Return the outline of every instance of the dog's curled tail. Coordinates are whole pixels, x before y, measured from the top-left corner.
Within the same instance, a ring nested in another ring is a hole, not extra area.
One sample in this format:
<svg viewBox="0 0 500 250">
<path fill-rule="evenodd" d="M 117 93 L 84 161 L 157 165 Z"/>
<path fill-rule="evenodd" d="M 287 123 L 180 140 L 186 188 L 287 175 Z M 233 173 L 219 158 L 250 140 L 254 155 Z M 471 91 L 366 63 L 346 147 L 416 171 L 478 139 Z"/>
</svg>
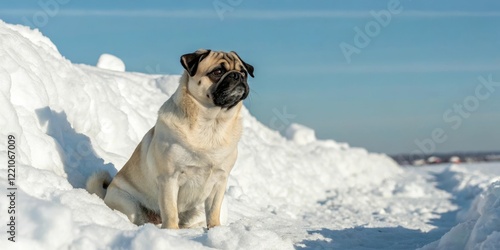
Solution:
<svg viewBox="0 0 500 250">
<path fill-rule="evenodd" d="M 112 180 L 111 175 L 106 171 L 100 171 L 91 175 L 89 179 L 87 180 L 86 185 L 86 189 L 89 193 L 98 195 L 101 199 L 104 199 L 107 190 L 106 190 Z"/>
</svg>

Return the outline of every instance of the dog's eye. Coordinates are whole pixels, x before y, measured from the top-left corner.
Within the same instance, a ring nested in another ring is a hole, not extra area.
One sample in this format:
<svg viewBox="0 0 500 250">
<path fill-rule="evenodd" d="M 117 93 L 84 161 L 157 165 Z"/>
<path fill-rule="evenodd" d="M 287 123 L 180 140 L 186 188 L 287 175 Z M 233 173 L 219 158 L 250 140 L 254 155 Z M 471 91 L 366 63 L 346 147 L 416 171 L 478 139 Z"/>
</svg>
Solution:
<svg viewBox="0 0 500 250">
<path fill-rule="evenodd" d="M 240 73 L 244 76 L 242 77 L 246 77 L 247 74 L 246 71 L 241 71 Z"/>
<path fill-rule="evenodd" d="M 217 69 L 213 71 L 212 70 L 211 74 L 217 77 L 219 77 L 223 75 L 223 70 L 221 69 Z"/>
</svg>

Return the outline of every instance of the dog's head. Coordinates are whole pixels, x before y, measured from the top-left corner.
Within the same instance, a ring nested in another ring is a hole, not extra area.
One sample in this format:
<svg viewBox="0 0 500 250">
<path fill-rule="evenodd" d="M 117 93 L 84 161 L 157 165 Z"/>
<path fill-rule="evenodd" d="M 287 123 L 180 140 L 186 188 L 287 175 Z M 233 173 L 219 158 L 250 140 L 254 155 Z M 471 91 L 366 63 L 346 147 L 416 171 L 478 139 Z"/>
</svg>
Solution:
<svg viewBox="0 0 500 250">
<path fill-rule="evenodd" d="M 187 87 L 190 94 L 201 103 L 208 106 L 212 105 L 230 109 L 246 98 L 249 93 L 249 87 L 247 81 L 249 75 L 253 78 L 254 67 L 241 59 L 235 51 L 227 52 L 200 49 L 193 53 L 183 55 L 180 59 L 181 63 L 189 77 L 187 83 Z"/>
</svg>

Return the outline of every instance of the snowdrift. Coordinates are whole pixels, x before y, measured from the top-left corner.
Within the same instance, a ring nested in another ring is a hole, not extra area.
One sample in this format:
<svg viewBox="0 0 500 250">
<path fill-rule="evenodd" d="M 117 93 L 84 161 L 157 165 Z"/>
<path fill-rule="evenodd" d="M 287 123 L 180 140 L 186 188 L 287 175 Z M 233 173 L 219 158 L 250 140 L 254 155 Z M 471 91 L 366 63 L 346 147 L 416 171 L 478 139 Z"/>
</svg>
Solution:
<svg viewBox="0 0 500 250">
<path fill-rule="evenodd" d="M 239 145 L 239 157 L 230 177 L 225 199 L 228 206 L 228 224 L 206 232 L 202 229 L 178 230 L 161 230 L 150 224 L 138 227 L 130 223 L 123 214 L 110 210 L 97 196 L 88 194 L 83 188 L 85 181 L 91 173 L 104 168 L 114 175 L 124 164 L 141 138 L 155 123 L 157 111 L 161 105 L 177 88 L 179 76 L 151 75 L 119 71 L 125 68 L 116 57 L 100 61 L 103 68 L 73 64 L 62 56 L 52 42 L 38 31 L 22 26 L 0 23 L 0 139 L 0 162 L 7 162 L 7 135 L 14 135 L 16 139 L 16 169 L 17 203 L 16 212 L 18 225 L 16 242 L 12 246 L 21 249 L 57 249 L 61 248 L 92 249 L 115 248 L 146 249 L 161 248 L 192 249 L 216 248 L 223 249 L 291 249 L 309 234 L 301 225 L 300 220 L 311 213 L 321 200 L 327 199 L 334 189 L 339 198 L 343 196 L 341 191 L 356 187 L 366 193 L 375 193 L 381 196 L 421 197 L 426 195 L 425 190 L 388 181 L 403 172 L 388 156 L 369 153 L 365 150 L 334 142 L 316 140 L 312 130 L 300 125 L 293 125 L 288 129 L 286 138 L 257 121 L 247 110 L 243 110 L 244 133 Z M 0 189 L 7 190 L 6 175 L 0 175 Z M 0 207 L 8 207 L 7 199 L 0 199 Z M 8 221 L 7 213 L 1 212 L 0 221 Z M 294 227 L 293 233 L 286 232 L 286 227 Z M 178 60 L 178 55 L 172 55 L 170 60 Z M 365 202 L 346 197 L 351 202 Z M 325 206 L 339 206 L 330 201 Z M 7 166 L 2 164 L 3 173 Z"/>
<path fill-rule="evenodd" d="M 457 203 L 466 205 L 457 214 L 458 225 L 454 226 L 451 230 L 442 236 L 441 239 L 422 248 L 423 249 L 436 249 L 440 250 L 451 249 L 500 249 L 500 176 L 492 177 L 475 171 L 471 171 L 456 165 L 452 165 L 440 174 L 440 178 L 447 180 L 444 185 L 453 192 Z"/>
</svg>

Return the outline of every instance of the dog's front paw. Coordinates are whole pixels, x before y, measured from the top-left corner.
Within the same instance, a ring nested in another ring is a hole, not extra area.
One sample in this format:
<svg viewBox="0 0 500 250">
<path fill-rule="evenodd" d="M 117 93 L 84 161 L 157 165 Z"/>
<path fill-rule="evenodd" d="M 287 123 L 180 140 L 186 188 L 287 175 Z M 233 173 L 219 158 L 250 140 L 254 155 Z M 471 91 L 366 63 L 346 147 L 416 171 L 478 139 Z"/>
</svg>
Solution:
<svg viewBox="0 0 500 250">
<path fill-rule="evenodd" d="M 165 223 L 167 224 L 162 224 L 161 228 L 164 229 L 179 229 L 179 228 L 178 224 L 170 223 Z"/>
<path fill-rule="evenodd" d="M 209 223 L 208 225 L 207 223 L 207 228 L 208 230 L 217 226 L 220 226 L 220 223 Z"/>
</svg>

